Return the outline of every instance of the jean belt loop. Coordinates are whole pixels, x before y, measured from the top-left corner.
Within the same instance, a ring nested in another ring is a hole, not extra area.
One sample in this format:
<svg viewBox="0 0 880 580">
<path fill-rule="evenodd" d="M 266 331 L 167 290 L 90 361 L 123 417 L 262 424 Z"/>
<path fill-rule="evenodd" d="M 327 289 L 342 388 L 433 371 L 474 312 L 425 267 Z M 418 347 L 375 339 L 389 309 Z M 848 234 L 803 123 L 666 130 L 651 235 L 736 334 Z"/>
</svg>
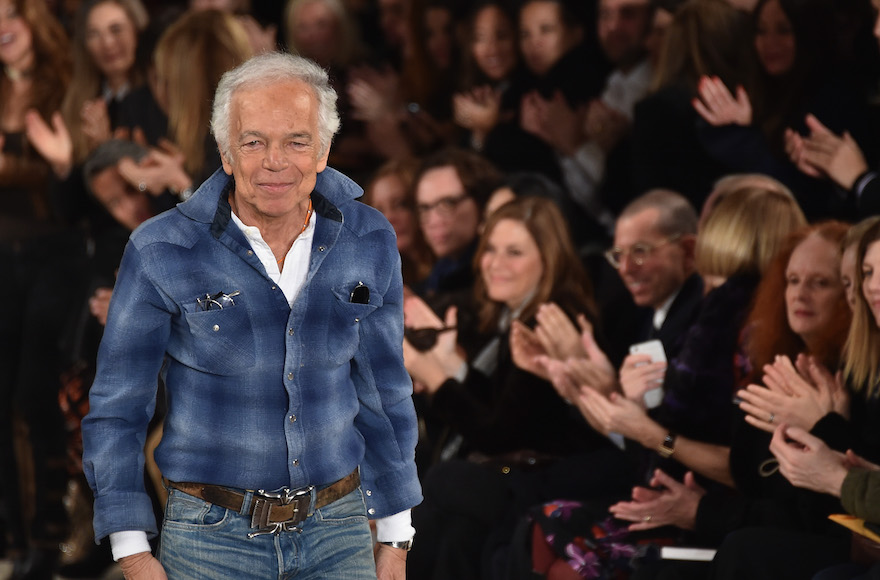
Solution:
<svg viewBox="0 0 880 580">
<path fill-rule="evenodd" d="M 312 487 L 310 491 L 309 506 L 307 514 L 308 516 L 312 516 L 314 514 L 317 498 L 318 491 L 317 487 Z"/>
<path fill-rule="evenodd" d="M 239 514 L 246 516 L 250 514 L 250 510 L 253 500 L 254 494 L 253 490 L 245 490 L 244 496 Z"/>
</svg>

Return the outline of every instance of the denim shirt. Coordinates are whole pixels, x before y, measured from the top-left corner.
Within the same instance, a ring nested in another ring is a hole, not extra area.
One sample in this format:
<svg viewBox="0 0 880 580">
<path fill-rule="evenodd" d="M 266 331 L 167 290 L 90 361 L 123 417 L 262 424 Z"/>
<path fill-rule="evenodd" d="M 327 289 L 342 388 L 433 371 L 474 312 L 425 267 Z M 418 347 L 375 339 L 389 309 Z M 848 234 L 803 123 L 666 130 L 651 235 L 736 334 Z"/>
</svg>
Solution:
<svg viewBox="0 0 880 580">
<path fill-rule="evenodd" d="M 172 481 L 190 481 L 246 489 L 296 488 L 333 483 L 359 467 L 370 518 L 382 518 L 408 509 L 422 501 L 414 460 L 417 431 L 410 379 L 402 358 L 402 281 L 394 231 L 379 212 L 355 200 L 363 190 L 343 175 L 329 168 L 320 173 L 312 197 L 316 223 L 307 278 L 292 308 L 230 218 L 229 194 L 233 180 L 219 169 L 189 200 L 145 223 L 132 234 L 123 257 L 98 358 L 98 372 L 90 393 L 91 410 L 83 422 L 84 470 L 95 495 L 94 526 L 96 540 L 116 531 L 141 530 L 155 536 L 156 523 L 144 483 L 144 446 L 148 423 L 154 411 L 158 376 L 164 379 L 168 405 L 163 436 L 154 456 L 164 476 Z M 202 311 L 196 298 L 219 292 L 241 292 L 222 310 Z M 361 282 L 369 288 L 369 303 L 351 303 L 351 290 Z"/>
</svg>

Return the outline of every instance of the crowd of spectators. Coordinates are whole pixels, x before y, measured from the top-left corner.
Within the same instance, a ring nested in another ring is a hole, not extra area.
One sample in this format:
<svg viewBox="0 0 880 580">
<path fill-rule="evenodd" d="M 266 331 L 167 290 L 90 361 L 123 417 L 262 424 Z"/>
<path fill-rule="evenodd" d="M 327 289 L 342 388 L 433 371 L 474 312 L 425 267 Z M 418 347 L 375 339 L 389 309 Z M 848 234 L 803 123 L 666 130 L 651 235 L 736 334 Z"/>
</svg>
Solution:
<svg viewBox="0 0 880 580">
<path fill-rule="evenodd" d="M 364 186 L 363 201 L 379 209 L 396 230 L 406 291 L 404 352 L 419 417 L 417 460 L 426 500 L 412 512 L 417 533 L 407 566 L 412 579 L 529 578 L 794 578 L 847 579 L 870 573 L 874 562 L 829 515 L 844 510 L 880 525 L 876 499 L 880 483 L 880 278 L 880 163 L 880 2 L 874 0 L 226 0 L 0 0 L 0 260 L 5 300 L 0 320 L 0 555 L 12 564 L 12 578 L 97 577 L 113 563 L 107 546 L 94 546 L 79 431 L 118 265 L 132 229 L 188 198 L 222 163 L 208 124 L 213 93 L 222 73 L 262 51 L 287 50 L 314 60 L 330 72 L 342 119 L 328 162 Z M 145 450 L 157 514 L 163 509 L 164 484 L 149 455 L 161 442 L 162 396 Z M 717 550 L 712 561 L 664 560 L 661 550 L 672 545 Z"/>
</svg>

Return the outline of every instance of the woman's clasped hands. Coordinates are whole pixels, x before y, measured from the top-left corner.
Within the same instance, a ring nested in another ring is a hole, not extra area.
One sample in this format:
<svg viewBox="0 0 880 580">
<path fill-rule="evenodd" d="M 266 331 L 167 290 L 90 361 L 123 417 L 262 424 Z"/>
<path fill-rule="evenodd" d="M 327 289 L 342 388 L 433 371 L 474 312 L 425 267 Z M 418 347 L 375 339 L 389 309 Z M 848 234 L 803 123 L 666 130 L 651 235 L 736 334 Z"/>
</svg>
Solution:
<svg viewBox="0 0 880 580">
<path fill-rule="evenodd" d="M 781 422 L 809 431 L 822 417 L 831 412 L 836 412 L 844 417 L 848 416 L 849 400 L 839 374 L 835 377 L 823 366 L 811 357 L 799 355 L 795 365 L 787 356 L 779 355 L 772 365 L 765 365 L 764 386 L 751 385 L 737 392 L 737 396 L 741 399 L 740 408 L 747 413 L 745 418 L 748 423 L 767 432 L 773 432 Z"/>
</svg>

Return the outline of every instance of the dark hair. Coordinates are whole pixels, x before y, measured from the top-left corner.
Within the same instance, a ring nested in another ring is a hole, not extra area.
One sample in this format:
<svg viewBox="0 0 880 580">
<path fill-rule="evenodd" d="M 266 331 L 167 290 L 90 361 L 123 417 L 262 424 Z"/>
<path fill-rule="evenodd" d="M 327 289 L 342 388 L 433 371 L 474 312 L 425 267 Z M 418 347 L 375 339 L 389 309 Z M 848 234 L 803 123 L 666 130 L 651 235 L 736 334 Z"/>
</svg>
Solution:
<svg viewBox="0 0 880 580">
<path fill-rule="evenodd" d="M 493 164 L 478 153 L 465 149 L 450 147 L 436 152 L 424 158 L 415 177 L 416 190 L 422 177 L 430 170 L 450 166 L 454 168 L 464 188 L 465 193 L 473 199 L 482 213 L 489 198 L 494 191 L 505 184 L 503 176 Z"/>
</svg>

